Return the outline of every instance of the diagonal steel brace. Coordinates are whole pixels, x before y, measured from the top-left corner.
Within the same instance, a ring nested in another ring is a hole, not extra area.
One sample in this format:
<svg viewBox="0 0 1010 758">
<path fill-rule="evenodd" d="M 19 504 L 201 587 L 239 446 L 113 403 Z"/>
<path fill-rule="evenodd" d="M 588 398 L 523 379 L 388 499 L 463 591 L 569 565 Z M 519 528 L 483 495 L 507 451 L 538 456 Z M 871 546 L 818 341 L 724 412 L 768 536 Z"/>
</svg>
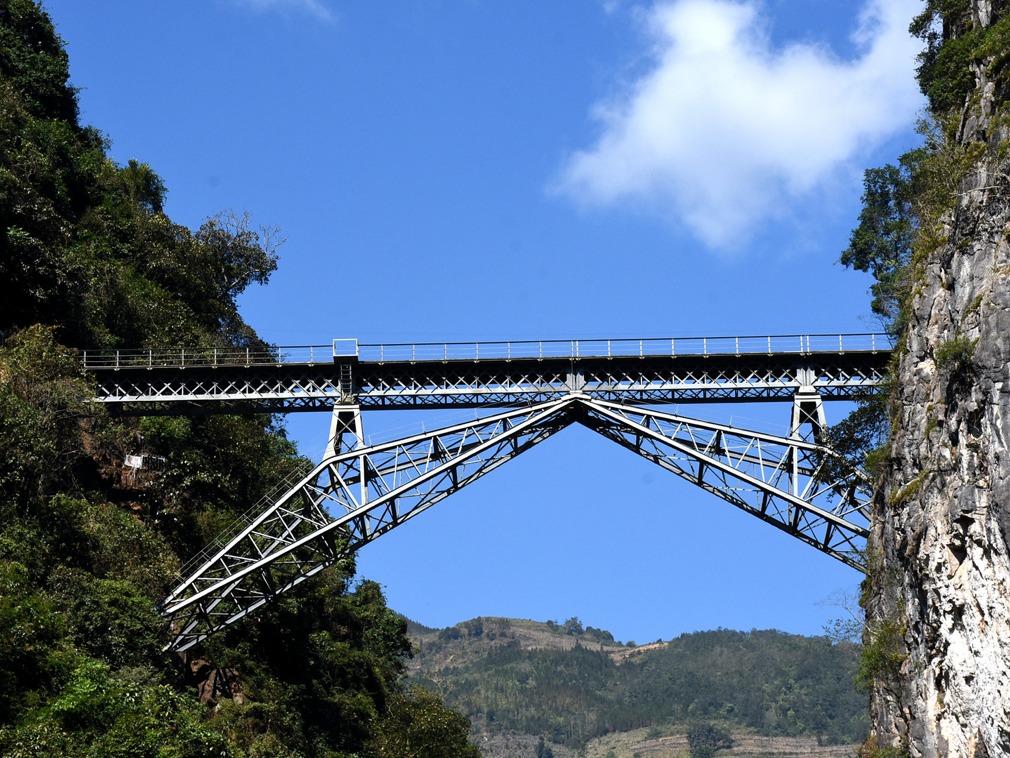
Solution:
<svg viewBox="0 0 1010 758">
<path fill-rule="evenodd" d="M 827 476 L 826 460 L 838 456 L 820 445 L 796 439 L 756 433 L 593 399 L 577 392 L 554 400 L 386 443 L 330 455 L 282 497 L 252 519 L 189 576 L 162 602 L 161 611 L 169 620 L 174 637 L 170 648 L 185 650 L 411 518 L 574 422 L 580 423 L 857 569 L 862 569 L 861 552 L 867 534 L 869 489 L 858 471 L 840 479 Z"/>
</svg>

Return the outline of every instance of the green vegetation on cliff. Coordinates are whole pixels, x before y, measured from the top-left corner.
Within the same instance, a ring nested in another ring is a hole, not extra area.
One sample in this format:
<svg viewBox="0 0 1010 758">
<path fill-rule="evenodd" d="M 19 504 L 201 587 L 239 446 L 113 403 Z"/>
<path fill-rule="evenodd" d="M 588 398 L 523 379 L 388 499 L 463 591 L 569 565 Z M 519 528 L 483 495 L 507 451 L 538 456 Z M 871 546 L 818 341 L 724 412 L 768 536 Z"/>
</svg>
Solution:
<svg viewBox="0 0 1010 758">
<path fill-rule="evenodd" d="M 930 108 L 919 126 L 922 144 L 900 156 L 896 164 L 865 170 L 862 209 L 841 261 L 846 266 L 873 275 L 871 308 L 887 330 L 900 342 L 907 320 L 909 303 L 926 259 L 945 242 L 963 179 L 981 155 L 985 136 L 964 133 L 966 109 L 977 86 L 976 73 L 981 71 L 993 83 L 992 104 L 996 109 L 994 122 L 1000 124 L 1010 87 L 1010 18 L 1002 4 L 995 3 L 994 22 L 982 27 L 973 18 L 970 0 L 926 0 L 923 9 L 911 22 L 909 31 L 925 45 L 918 58 L 917 80 Z M 873 398 L 834 430 L 834 443 L 855 460 L 886 445 L 890 430 L 886 398 Z"/>
<path fill-rule="evenodd" d="M 354 565 L 348 561 L 318 576 L 240 627 L 218 636 L 184 661 L 161 651 L 168 638 L 155 605 L 176 580 L 180 565 L 287 475 L 306 466 L 273 418 L 263 416 L 117 419 L 90 405 L 91 388 L 79 365 L 76 348 L 125 346 L 222 345 L 266 347 L 236 311 L 236 298 L 248 285 L 265 282 L 278 263 L 271 230 L 254 230 L 244 217 L 217 215 L 194 231 L 171 221 L 163 212 L 166 187 L 151 167 L 135 160 L 121 166 L 108 157 L 106 140 L 96 129 L 80 125 L 63 46 L 46 14 L 34 0 L 0 0 L 0 275 L 5 293 L 0 305 L 0 582 L 0 754 L 7 756 L 63 755 L 126 756 L 461 756 L 478 754 L 466 741 L 467 721 L 426 693 L 407 688 L 402 676 L 410 646 L 404 621 L 387 608 L 377 584 L 353 581 Z M 143 455 L 160 465 L 136 470 L 123 467 L 126 455 Z"/>
<path fill-rule="evenodd" d="M 990 77 L 1005 92 L 1007 86 L 1006 65 L 1010 59 L 1010 17 L 1005 16 L 1005 3 L 993 2 L 991 10 L 997 20 L 984 26 L 974 23 L 971 0 L 926 0 L 923 9 L 911 23 L 910 31 L 924 42 L 925 46 L 919 57 L 917 76 L 921 89 L 928 99 L 930 112 L 937 117 L 962 109 L 977 84 L 973 71 L 974 66 L 986 65 Z"/>
<path fill-rule="evenodd" d="M 909 30 L 923 41 L 917 77 L 929 107 L 920 127 L 922 146 L 898 159 L 900 165 L 868 170 L 860 222 L 842 262 L 874 274 L 874 310 L 885 291 L 894 307 L 886 314 L 898 339 L 891 370 L 893 386 L 873 414 L 863 407 L 864 423 L 854 417 L 840 435 L 875 424 L 878 449 L 871 457 L 878 480 L 862 601 L 866 614 L 860 681 L 870 690 L 873 730 L 862 754 L 878 756 L 933 752 L 1005 754 L 1005 712 L 999 687 L 978 686 L 966 673 L 1004 659 L 998 625 L 989 621 L 1005 612 L 985 596 L 999 597 L 1006 537 L 998 510 L 990 512 L 1001 459 L 1000 410 L 982 366 L 1002 376 L 1005 327 L 992 316 L 995 301 L 1005 296 L 1007 101 L 1010 90 L 1010 5 L 1004 0 L 925 0 Z M 952 653 L 963 636 L 971 639 L 970 649 L 988 651 L 976 657 Z M 954 556 L 950 571 L 935 571 L 945 550 Z M 893 256 L 894 229 L 901 229 L 902 256 Z M 965 523 L 980 536 L 962 548 Z M 971 581 L 962 580 L 957 564 L 972 566 Z M 960 610 L 965 603 L 979 613 Z"/>
</svg>

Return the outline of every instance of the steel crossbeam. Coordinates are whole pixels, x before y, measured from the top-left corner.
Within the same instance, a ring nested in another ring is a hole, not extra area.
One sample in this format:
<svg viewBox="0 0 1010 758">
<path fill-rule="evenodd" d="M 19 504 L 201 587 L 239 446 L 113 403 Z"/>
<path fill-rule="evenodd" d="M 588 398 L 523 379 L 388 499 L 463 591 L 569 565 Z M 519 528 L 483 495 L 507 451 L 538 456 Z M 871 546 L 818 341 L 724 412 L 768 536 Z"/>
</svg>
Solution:
<svg viewBox="0 0 1010 758">
<path fill-rule="evenodd" d="M 399 525 L 570 424 L 580 423 L 857 569 L 861 567 L 859 553 L 867 534 L 869 492 L 857 471 L 844 477 L 828 476 L 825 461 L 837 456 L 818 444 L 691 420 L 669 414 L 623 406 L 577 391 L 524 409 L 514 410 L 379 445 L 357 448 L 328 457 L 300 482 L 231 537 L 168 596 L 160 610 L 171 622 L 174 649 L 183 651 Z"/>
<path fill-rule="evenodd" d="M 874 390 L 886 371 L 890 351 L 882 349 L 873 351 L 825 351 L 747 354 L 609 356 L 455 360 L 369 361 L 353 356 L 334 357 L 334 363 L 164 366 L 89 366 L 99 388 L 96 400 L 127 414 L 186 414 L 235 410 L 274 412 L 328 410 L 337 405 L 358 405 L 363 410 L 391 410 L 407 408 L 460 408 L 525 406 L 556 399 L 578 390 L 594 398 L 636 404 L 727 402 L 787 400 L 801 390 L 815 392 L 825 400 L 853 398 Z"/>
</svg>

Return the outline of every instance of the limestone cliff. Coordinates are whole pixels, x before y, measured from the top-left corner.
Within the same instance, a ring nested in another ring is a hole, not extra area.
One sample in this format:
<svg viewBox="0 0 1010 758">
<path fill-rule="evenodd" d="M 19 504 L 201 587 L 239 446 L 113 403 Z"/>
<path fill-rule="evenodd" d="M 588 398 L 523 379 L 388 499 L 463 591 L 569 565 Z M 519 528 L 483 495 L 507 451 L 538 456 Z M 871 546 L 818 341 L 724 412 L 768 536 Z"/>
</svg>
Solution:
<svg viewBox="0 0 1010 758">
<path fill-rule="evenodd" d="M 872 744 L 906 750 L 912 756 L 1010 756 L 1010 446 L 1010 188 L 1005 74 L 1001 74 L 1005 49 L 988 49 L 986 54 L 965 57 L 975 82 L 963 108 L 953 114 L 946 142 L 935 146 L 939 156 L 931 182 L 951 182 L 947 210 L 924 220 L 906 314 L 909 321 L 898 354 L 890 451 L 874 516 L 866 594 L 868 632 L 866 662 L 871 680 Z M 963 3 L 961 16 L 944 29 L 944 36 L 982 35 L 1010 13 L 1006 0 L 972 0 Z"/>
</svg>

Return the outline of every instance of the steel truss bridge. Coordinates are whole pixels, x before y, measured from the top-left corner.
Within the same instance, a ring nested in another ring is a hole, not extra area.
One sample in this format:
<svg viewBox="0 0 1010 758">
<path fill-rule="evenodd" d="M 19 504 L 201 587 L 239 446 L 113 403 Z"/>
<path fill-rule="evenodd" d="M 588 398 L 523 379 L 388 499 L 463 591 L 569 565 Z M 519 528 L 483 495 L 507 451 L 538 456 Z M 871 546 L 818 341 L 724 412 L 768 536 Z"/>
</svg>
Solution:
<svg viewBox="0 0 1010 758">
<path fill-rule="evenodd" d="M 872 493 L 865 476 L 825 445 L 823 400 L 853 400 L 876 390 L 890 360 L 890 345 L 884 334 L 751 337 L 542 341 L 369 345 L 338 339 L 332 345 L 257 350 L 218 348 L 84 352 L 83 363 L 98 383 L 96 400 L 121 413 L 145 415 L 244 412 L 332 411 L 330 441 L 324 459 L 309 473 L 251 509 L 240 522 L 191 561 L 181 582 L 162 603 L 161 611 L 171 624 L 174 650 L 184 651 L 573 423 L 578 423 L 856 569 L 862 570 Z M 665 405 L 773 401 L 791 404 L 790 434 L 781 436 L 692 419 L 657 409 Z M 475 419 L 380 444 L 366 444 L 362 412 L 413 408 L 475 408 Z"/>
</svg>

